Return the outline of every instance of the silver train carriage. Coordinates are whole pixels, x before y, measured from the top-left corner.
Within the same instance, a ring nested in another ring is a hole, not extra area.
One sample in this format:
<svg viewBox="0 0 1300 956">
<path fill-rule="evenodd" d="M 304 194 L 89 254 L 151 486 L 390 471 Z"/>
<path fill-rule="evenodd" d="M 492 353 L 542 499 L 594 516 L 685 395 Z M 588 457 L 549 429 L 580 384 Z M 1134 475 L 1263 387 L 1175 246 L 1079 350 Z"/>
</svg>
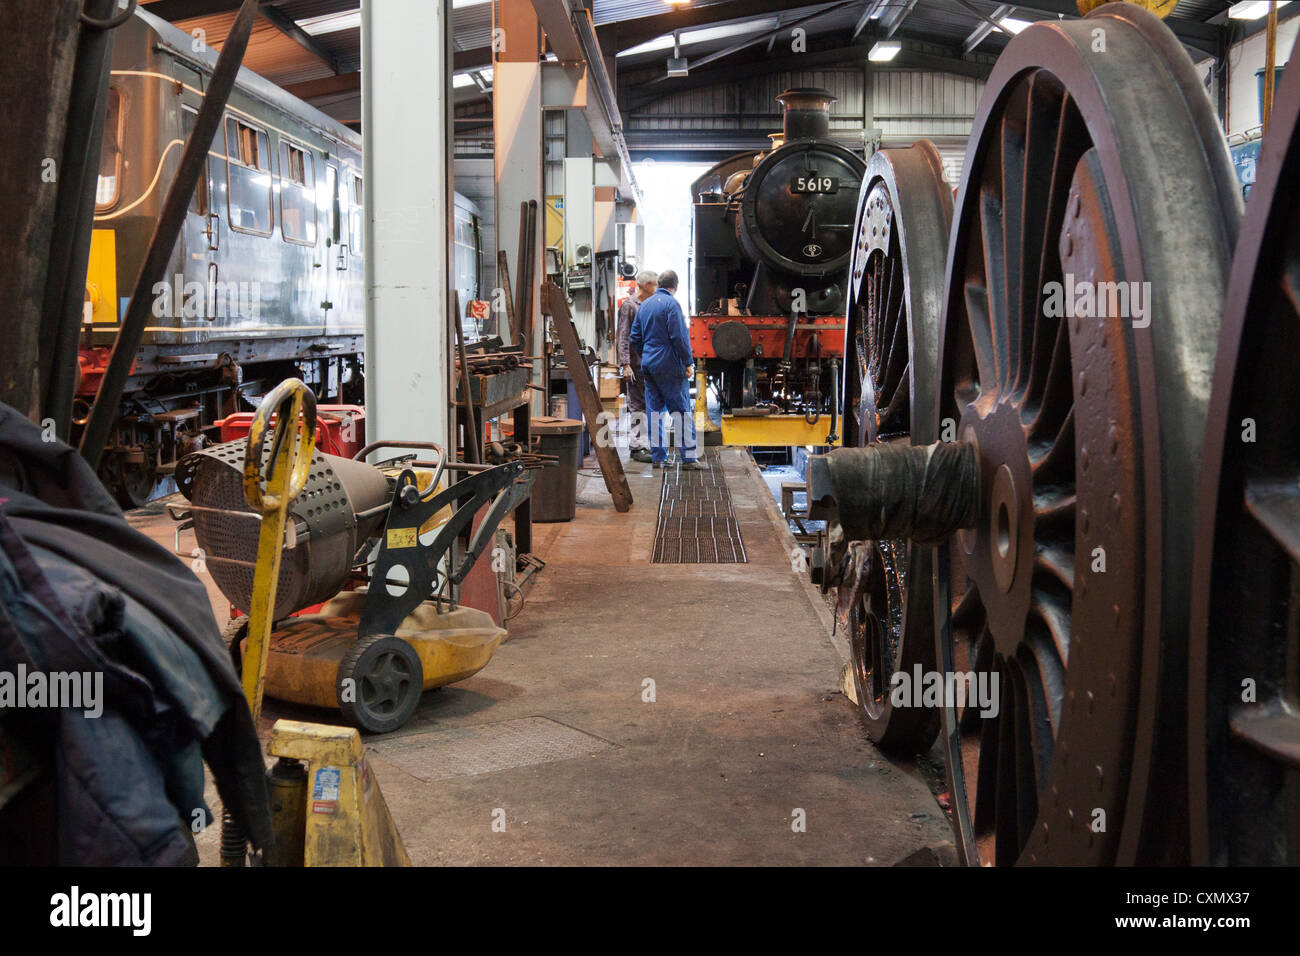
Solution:
<svg viewBox="0 0 1300 956">
<path fill-rule="evenodd" d="M 103 477 L 125 505 L 138 505 L 170 490 L 176 460 L 216 439 L 215 422 L 232 412 L 251 409 L 269 388 L 291 374 L 309 383 L 322 403 L 363 404 L 364 236 L 361 138 L 357 133 L 246 69 L 241 70 L 211 148 L 207 168 L 194 194 L 165 281 L 152 288 L 152 311 L 101 467 Z M 216 54 L 195 38 L 142 10 L 116 33 L 87 287 L 75 419 L 85 422 L 166 194 L 216 63 Z M 462 305 L 478 295 L 478 214 L 471 202 L 456 197 L 456 269 Z"/>
</svg>

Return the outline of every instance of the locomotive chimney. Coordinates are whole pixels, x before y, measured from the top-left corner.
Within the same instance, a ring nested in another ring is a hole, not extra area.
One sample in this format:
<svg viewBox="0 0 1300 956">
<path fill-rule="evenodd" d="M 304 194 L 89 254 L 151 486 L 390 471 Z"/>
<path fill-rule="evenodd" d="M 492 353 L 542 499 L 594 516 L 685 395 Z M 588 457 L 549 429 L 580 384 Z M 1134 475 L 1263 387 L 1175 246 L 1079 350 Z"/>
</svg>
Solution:
<svg viewBox="0 0 1300 956">
<path fill-rule="evenodd" d="M 830 131 L 830 105 L 838 99 L 827 90 L 819 88 L 794 88 L 784 92 L 776 98 L 784 108 L 783 136 L 786 143 L 801 139 L 828 138 Z"/>
</svg>

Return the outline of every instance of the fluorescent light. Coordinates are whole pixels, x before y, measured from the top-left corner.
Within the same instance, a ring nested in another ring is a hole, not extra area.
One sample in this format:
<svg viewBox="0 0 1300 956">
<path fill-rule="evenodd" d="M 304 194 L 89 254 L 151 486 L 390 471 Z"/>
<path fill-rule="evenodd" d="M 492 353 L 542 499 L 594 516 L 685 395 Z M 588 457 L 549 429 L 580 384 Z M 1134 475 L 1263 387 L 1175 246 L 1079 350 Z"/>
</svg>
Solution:
<svg viewBox="0 0 1300 956">
<path fill-rule="evenodd" d="M 1269 8 L 1268 0 L 1243 0 L 1233 4 L 1228 10 L 1228 17 L 1232 19 L 1245 20 L 1254 20 L 1267 15 Z M 1280 9 L 1290 0 L 1279 0 L 1276 6 Z"/>
<path fill-rule="evenodd" d="M 490 84 L 493 79 L 494 71 L 492 67 L 486 67 L 478 69 L 455 73 L 452 75 L 452 82 L 453 88 L 463 88 L 476 85 L 471 73 L 477 72 L 486 83 Z"/>
<path fill-rule="evenodd" d="M 1017 34 L 1029 26 L 1032 22 L 1007 16 L 1004 16 L 997 21 L 1004 31 L 1013 34 Z"/>
<path fill-rule="evenodd" d="M 777 19 L 773 17 L 724 26 L 706 27 L 680 31 L 680 46 L 684 47 L 693 44 L 715 40 L 736 38 L 747 33 L 766 32 L 777 28 Z M 671 32 L 618 53 L 618 57 L 630 56 L 655 51 L 672 49 L 675 43 Z"/>
<path fill-rule="evenodd" d="M 305 32 L 310 35 L 315 36 L 359 28 L 361 24 L 361 11 L 358 9 L 353 11 L 323 15 L 297 21 L 297 25 Z"/>
<path fill-rule="evenodd" d="M 895 58 L 901 50 L 901 42 L 895 41 L 882 40 L 875 43 L 868 53 L 868 60 L 875 62 L 888 62 Z"/>
<path fill-rule="evenodd" d="M 315 36 L 360 28 L 361 24 L 361 12 L 359 8 L 355 10 L 318 16 L 296 21 L 298 26 L 309 35 Z M 482 5 L 491 0 L 452 0 L 452 9 L 458 9 Z"/>
</svg>

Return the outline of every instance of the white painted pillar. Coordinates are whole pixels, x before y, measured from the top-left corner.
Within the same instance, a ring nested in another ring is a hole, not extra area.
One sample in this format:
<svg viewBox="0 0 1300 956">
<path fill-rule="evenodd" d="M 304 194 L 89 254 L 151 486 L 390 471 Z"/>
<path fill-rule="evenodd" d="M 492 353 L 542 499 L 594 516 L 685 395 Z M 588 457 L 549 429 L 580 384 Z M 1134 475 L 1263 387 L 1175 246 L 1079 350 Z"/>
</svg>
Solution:
<svg viewBox="0 0 1300 956">
<path fill-rule="evenodd" d="M 544 273 L 545 212 L 542 169 L 543 125 L 539 24 L 530 0 L 497 0 L 495 14 L 493 97 L 497 249 L 507 251 L 512 292 L 517 286 L 521 202 L 533 200 L 538 203 L 532 325 L 534 338 L 525 348 L 529 354 L 542 355 L 546 324 L 541 314 L 540 288 Z M 544 393 L 534 391 L 534 414 L 546 414 Z M 542 386 L 542 362 L 533 362 L 533 382 Z"/>
<path fill-rule="evenodd" d="M 449 305 L 452 275 L 449 241 L 451 217 L 447 119 L 451 74 L 447 28 L 449 0 L 362 0 L 362 128 L 364 159 L 367 439 L 393 438 L 438 442 L 448 449 L 450 376 Z M 388 457 L 397 452 L 385 450 L 377 454 Z"/>
</svg>

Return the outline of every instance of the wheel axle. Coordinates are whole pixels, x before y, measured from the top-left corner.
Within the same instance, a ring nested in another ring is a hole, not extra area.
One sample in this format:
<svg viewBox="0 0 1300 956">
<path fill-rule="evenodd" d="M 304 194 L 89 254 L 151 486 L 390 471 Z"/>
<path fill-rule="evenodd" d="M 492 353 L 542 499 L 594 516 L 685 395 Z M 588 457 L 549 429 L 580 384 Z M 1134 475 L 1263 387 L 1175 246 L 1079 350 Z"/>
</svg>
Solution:
<svg viewBox="0 0 1300 956">
<path fill-rule="evenodd" d="M 848 540 L 906 539 L 924 544 L 941 542 L 960 529 L 974 528 L 979 515 L 980 477 L 975 445 L 967 442 L 938 442 L 920 447 L 899 443 L 874 443 L 860 448 L 842 448 L 808 459 L 807 484 L 810 503 L 833 508 Z"/>
</svg>

